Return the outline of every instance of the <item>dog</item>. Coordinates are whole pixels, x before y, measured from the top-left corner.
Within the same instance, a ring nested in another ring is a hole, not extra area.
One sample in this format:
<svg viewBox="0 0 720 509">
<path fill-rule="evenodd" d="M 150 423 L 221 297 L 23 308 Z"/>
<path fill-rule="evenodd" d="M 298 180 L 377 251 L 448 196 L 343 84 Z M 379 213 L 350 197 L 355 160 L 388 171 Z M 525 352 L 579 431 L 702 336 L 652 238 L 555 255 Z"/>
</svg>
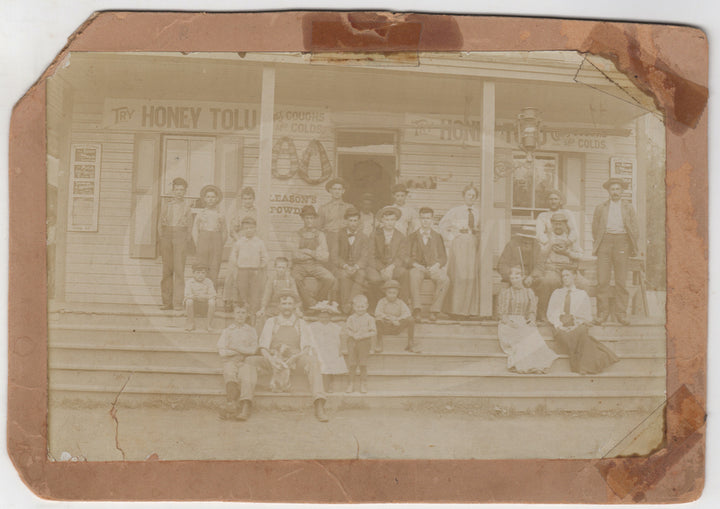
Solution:
<svg viewBox="0 0 720 509">
<path fill-rule="evenodd" d="M 270 387 L 271 391 L 277 393 L 284 392 L 288 393 L 291 392 L 290 373 L 294 366 L 294 362 L 292 360 L 294 352 L 289 346 L 284 344 L 270 351 L 272 356 L 283 363 L 283 367 L 277 368 L 273 367 L 272 378 L 271 376 Z"/>
</svg>

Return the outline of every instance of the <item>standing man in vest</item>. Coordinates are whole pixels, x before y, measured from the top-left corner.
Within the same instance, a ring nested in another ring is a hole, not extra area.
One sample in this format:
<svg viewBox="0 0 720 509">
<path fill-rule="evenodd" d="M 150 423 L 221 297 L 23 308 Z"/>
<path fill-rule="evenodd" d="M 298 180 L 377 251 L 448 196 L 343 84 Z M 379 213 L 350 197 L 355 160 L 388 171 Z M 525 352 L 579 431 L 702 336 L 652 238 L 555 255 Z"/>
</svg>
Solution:
<svg viewBox="0 0 720 509">
<path fill-rule="evenodd" d="M 305 226 L 298 231 L 293 251 L 293 265 L 291 273 L 296 281 L 299 294 L 307 311 L 319 301 L 328 300 L 336 281 L 334 275 L 323 265 L 329 261 L 328 245 L 324 233 L 316 227 L 316 223 L 318 215 L 313 205 L 306 205 L 302 209 L 300 214 Z M 306 282 L 306 277 L 314 277 L 317 282 L 316 290 L 312 293 Z"/>
<path fill-rule="evenodd" d="M 312 332 L 305 321 L 297 316 L 295 312 L 297 303 L 294 294 L 290 291 L 283 291 L 280 296 L 280 315 L 270 318 L 266 321 L 259 339 L 259 349 L 261 356 L 248 357 L 245 361 L 265 373 L 272 373 L 273 368 L 278 369 L 284 368 L 282 361 L 270 352 L 277 350 L 283 345 L 287 345 L 294 360 L 290 368 L 296 372 L 304 372 L 307 376 L 312 394 L 315 413 L 316 418 L 323 423 L 328 421 L 324 408 L 326 397 L 324 389 L 320 363 L 315 350 L 315 345 Z"/>
<path fill-rule="evenodd" d="M 607 320 L 610 312 L 609 305 L 609 291 L 611 272 L 614 271 L 615 289 L 614 316 L 621 325 L 629 324 L 626 315 L 628 303 L 628 292 L 626 287 L 628 258 L 636 253 L 639 234 L 636 214 L 630 202 L 622 200 L 622 193 L 626 186 L 625 182 L 618 178 L 611 178 L 602 185 L 608 191 L 610 199 L 597 206 L 594 212 L 592 227 L 593 241 L 593 253 L 597 258 L 597 318 L 594 322 L 599 325 Z"/>
<path fill-rule="evenodd" d="M 162 276 L 161 285 L 162 305 L 161 310 L 183 310 L 185 278 L 186 251 L 190 236 L 192 221 L 191 208 L 185 197 L 187 186 L 185 179 L 179 177 L 172 180 L 172 198 L 163 201 L 158 226 L 160 253 L 162 260 Z"/>
</svg>

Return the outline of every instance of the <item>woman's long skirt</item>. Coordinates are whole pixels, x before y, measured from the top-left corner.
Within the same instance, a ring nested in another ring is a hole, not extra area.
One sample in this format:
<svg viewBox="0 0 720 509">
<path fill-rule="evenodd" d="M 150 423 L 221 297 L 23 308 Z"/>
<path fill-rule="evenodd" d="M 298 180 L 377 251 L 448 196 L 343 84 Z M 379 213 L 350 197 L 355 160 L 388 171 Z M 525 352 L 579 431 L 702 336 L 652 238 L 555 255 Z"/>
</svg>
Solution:
<svg viewBox="0 0 720 509">
<path fill-rule="evenodd" d="M 571 371 L 582 374 L 592 374 L 599 373 L 619 360 L 616 354 L 600 342 L 590 336 L 586 325 L 582 325 L 570 331 L 555 330 L 555 339 L 562 348 L 566 350 L 569 356 Z"/>
<path fill-rule="evenodd" d="M 548 347 L 536 326 L 527 324 L 523 316 L 510 316 L 510 320 L 515 323 L 517 327 L 500 323 L 498 327 L 498 335 L 501 348 L 507 355 L 507 366 L 509 370 L 521 373 L 541 373 L 546 371 L 559 356 Z"/>
<path fill-rule="evenodd" d="M 468 233 L 456 235 L 450 246 L 448 260 L 448 274 L 450 281 L 450 287 L 443 307 L 443 311 L 452 315 L 475 316 L 480 314 L 479 267 L 479 242 L 475 235 Z"/>
</svg>

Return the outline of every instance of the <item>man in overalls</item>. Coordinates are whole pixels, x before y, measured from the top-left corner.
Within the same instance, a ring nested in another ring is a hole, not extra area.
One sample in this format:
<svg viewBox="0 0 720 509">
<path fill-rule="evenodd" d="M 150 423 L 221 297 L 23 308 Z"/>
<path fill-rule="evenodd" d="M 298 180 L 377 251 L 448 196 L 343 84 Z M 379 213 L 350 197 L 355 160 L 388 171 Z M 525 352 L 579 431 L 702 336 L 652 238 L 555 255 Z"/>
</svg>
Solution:
<svg viewBox="0 0 720 509">
<path fill-rule="evenodd" d="M 259 348 L 261 355 L 248 358 L 246 362 L 255 366 L 263 373 L 272 373 L 274 369 L 280 369 L 290 366 L 293 371 L 302 370 L 307 376 L 314 402 L 315 415 L 319 421 L 324 422 L 328 421 L 324 408 L 326 398 L 319 360 L 315 351 L 312 333 L 306 322 L 297 316 L 295 310 L 297 305 L 296 296 L 293 292 L 285 290 L 280 294 L 280 315 L 269 318 L 265 323 L 259 341 Z M 282 361 L 272 353 L 279 350 L 281 345 L 287 345 L 291 352 L 291 361 Z"/>
<path fill-rule="evenodd" d="M 318 301 L 327 300 L 336 283 L 335 276 L 323 265 L 329 261 L 329 252 L 325 234 L 317 228 L 316 223 L 318 215 L 313 205 L 306 205 L 302 209 L 300 214 L 305 226 L 297 232 L 295 243 L 293 247 L 293 264 L 291 273 L 296 281 L 299 294 L 306 309 L 312 308 Z M 316 289 L 312 293 L 306 282 L 306 277 L 314 277 L 318 283 Z"/>
</svg>

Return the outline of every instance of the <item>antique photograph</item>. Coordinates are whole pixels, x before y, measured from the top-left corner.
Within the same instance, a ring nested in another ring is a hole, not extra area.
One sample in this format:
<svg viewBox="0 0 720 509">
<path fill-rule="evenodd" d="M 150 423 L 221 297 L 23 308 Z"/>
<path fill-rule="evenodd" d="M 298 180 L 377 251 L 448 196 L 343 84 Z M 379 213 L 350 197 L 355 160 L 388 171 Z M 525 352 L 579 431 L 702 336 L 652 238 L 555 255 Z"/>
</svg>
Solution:
<svg viewBox="0 0 720 509">
<path fill-rule="evenodd" d="M 666 294 L 665 115 L 609 59 L 575 51 L 447 52 L 418 52 L 387 59 L 372 53 L 190 52 L 69 52 L 47 83 L 48 456 L 55 461 L 336 459 L 585 459 L 650 454 L 664 443 L 666 391 Z"/>
</svg>

